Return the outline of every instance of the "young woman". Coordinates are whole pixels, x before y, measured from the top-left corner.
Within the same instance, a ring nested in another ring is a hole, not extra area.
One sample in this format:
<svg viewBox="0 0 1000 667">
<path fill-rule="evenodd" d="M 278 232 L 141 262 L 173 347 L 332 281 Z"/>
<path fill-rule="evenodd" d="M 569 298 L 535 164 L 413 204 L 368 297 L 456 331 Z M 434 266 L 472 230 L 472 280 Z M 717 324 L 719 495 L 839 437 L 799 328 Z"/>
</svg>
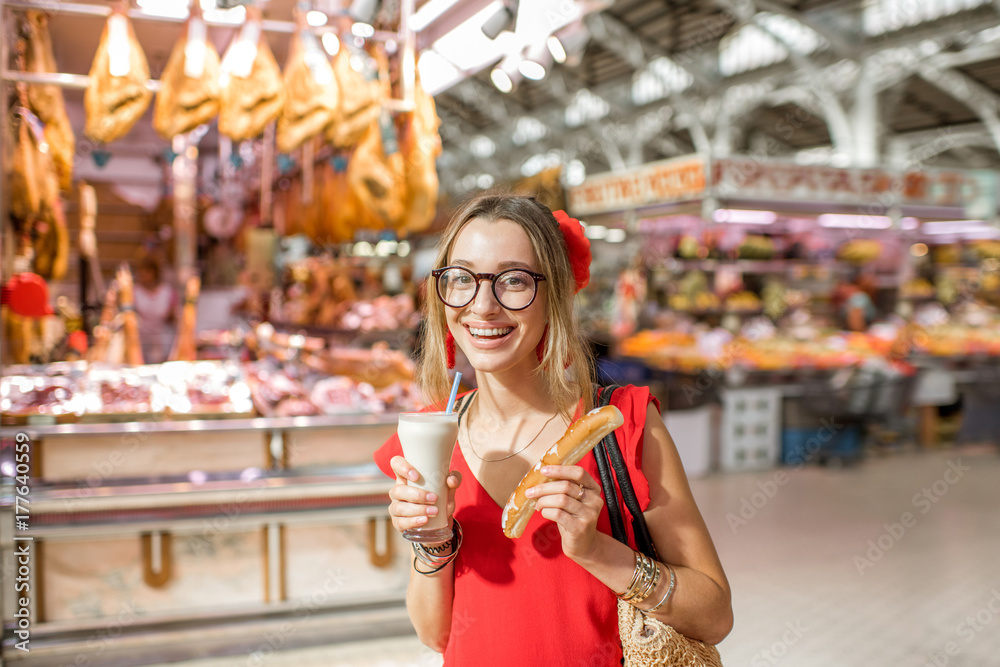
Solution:
<svg viewBox="0 0 1000 667">
<path fill-rule="evenodd" d="M 422 642 L 445 656 L 445 665 L 620 665 L 621 656 L 615 596 L 634 588 L 639 564 L 635 550 L 613 539 L 593 454 L 574 466 L 554 466 L 542 472 L 555 480 L 532 489 L 537 509 L 522 537 L 511 540 L 502 533 L 501 510 L 525 473 L 593 402 L 592 363 L 573 314 L 573 296 L 589 279 L 590 250 L 579 223 L 526 197 L 490 194 L 472 200 L 458 212 L 441 238 L 437 263 L 428 288 L 426 334 L 418 378 L 428 398 L 440 406 L 450 389 L 447 371 L 459 346 L 475 370 L 478 389 L 462 397 L 459 435 L 449 479 L 448 515 L 461 527 L 462 539 L 421 547 L 424 557 L 413 560 L 407 595 L 407 610 Z M 729 585 L 711 539 L 692 496 L 676 450 L 649 389 L 631 386 L 616 391 L 613 402 L 626 418 L 616 434 L 662 563 L 653 564 L 660 572 L 657 586 L 637 606 L 692 638 L 718 644 L 733 625 Z M 374 457 L 382 470 L 395 479 L 389 511 L 397 531 L 422 526 L 435 511 L 433 495 L 406 485 L 418 475 L 402 456 L 399 440 L 393 436 Z M 676 584 L 668 595 L 672 569 Z"/>
</svg>

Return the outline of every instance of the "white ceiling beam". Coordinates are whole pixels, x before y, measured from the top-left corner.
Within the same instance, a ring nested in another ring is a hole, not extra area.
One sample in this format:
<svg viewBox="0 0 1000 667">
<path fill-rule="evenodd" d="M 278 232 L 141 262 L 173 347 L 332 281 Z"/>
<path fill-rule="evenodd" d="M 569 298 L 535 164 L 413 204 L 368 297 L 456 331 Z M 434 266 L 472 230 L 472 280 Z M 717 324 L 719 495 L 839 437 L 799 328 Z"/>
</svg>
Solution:
<svg viewBox="0 0 1000 667">
<path fill-rule="evenodd" d="M 753 0 L 758 10 L 780 15 L 793 20 L 815 32 L 825 40 L 835 54 L 842 59 L 854 60 L 857 56 L 856 45 L 849 38 L 838 31 L 806 14 L 792 9 L 786 5 L 772 0 Z"/>
<path fill-rule="evenodd" d="M 954 70 L 940 68 L 931 62 L 925 62 L 918 68 L 917 73 L 920 77 L 967 106 L 982 120 L 998 151 L 1000 151 L 1000 116 L 997 111 L 1000 107 L 1000 97 L 966 75 Z"/>
<path fill-rule="evenodd" d="M 822 115 L 827 123 L 835 149 L 846 154 L 854 161 L 857 155 L 852 125 L 839 99 L 822 78 L 820 68 L 805 54 L 781 34 L 773 30 L 761 18 L 757 12 L 750 19 L 757 29 L 768 35 L 783 47 L 788 53 L 791 60 L 806 78 L 808 91 L 820 102 Z"/>
<path fill-rule="evenodd" d="M 979 6 L 972 9 L 960 11 L 952 14 L 880 35 L 869 36 L 858 45 L 858 57 L 863 58 L 884 50 L 915 45 L 927 40 L 937 40 L 943 35 L 952 35 L 964 32 L 977 32 L 1000 25 L 1000 13 L 988 6 Z"/>
<path fill-rule="evenodd" d="M 649 61 L 661 57 L 666 58 L 690 74 L 697 86 L 704 89 L 715 89 L 718 85 L 719 77 L 716 71 L 706 72 L 700 67 L 696 65 L 697 59 L 691 57 L 678 59 L 654 42 L 636 33 L 620 20 L 607 13 L 594 13 L 585 17 L 585 24 L 591 32 L 592 37 L 601 42 L 603 46 L 626 61 L 637 71 L 644 70 Z"/>
</svg>

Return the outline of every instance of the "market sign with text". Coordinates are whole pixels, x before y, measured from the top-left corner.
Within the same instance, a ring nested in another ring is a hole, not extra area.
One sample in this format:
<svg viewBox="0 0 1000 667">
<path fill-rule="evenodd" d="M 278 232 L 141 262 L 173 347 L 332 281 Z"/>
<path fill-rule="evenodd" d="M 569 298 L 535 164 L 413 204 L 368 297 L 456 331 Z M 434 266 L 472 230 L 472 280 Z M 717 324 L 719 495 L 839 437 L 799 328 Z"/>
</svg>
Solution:
<svg viewBox="0 0 1000 667">
<path fill-rule="evenodd" d="M 602 173 L 588 178 L 580 185 L 569 189 L 569 211 L 576 216 L 633 209 L 647 205 L 697 199 L 704 195 L 706 184 L 706 162 L 700 155 L 680 158 L 646 164 L 626 171 Z"/>
<path fill-rule="evenodd" d="M 966 216 L 990 220 L 997 211 L 997 174 L 987 170 L 963 170 L 927 169 L 902 173 L 883 169 L 840 168 L 735 157 L 712 160 L 711 179 L 713 194 L 721 199 L 756 199 L 770 201 L 826 203 L 887 208 L 891 206 L 938 207 L 963 209 Z"/>
</svg>

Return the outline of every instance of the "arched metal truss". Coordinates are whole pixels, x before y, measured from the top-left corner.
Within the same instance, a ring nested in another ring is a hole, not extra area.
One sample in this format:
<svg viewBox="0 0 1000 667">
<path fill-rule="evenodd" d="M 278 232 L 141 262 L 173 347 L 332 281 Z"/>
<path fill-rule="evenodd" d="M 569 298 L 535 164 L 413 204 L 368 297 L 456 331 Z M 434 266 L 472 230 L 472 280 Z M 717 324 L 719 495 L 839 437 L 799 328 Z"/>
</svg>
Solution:
<svg viewBox="0 0 1000 667">
<path fill-rule="evenodd" d="M 1000 1 L 966 0 L 930 6 L 934 0 L 907 5 L 889 0 L 847 2 L 822 0 L 719 0 L 662 3 L 657 0 L 620 0 L 602 12 L 589 15 L 584 21 L 591 38 L 581 63 L 553 67 L 543 82 L 525 82 L 509 96 L 497 91 L 483 73 L 438 95 L 440 115 L 447 130 L 441 167 L 443 185 L 460 184 L 464 175 L 489 170 L 496 179 L 515 180 L 530 157 L 555 152 L 565 161 L 581 160 L 590 174 L 694 151 L 719 156 L 741 153 L 764 142 L 780 151 L 772 157 L 790 157 L 800 150 L 823 151 L 825 145 L 840 164 L 867 166 L 936 160 L 935 164 L 1000 168 Z M 788 55 L 767 66 L 724 77 L 718 65 L 727 39 L 746 26 L 753 26 L 786 49 Z M 576 127 L 567 123 L 565 109 L 584 88 L 607 104 L 607 115 Z M 818 46 L 807 54 L 775 26 L 773 17 L 815 34 Z M 543 136 L 525 144 L 513 141 L 516 121 L 530 116 L 547 128 Z M 636 102 L 632 83 L 641 77 L 657 81 L 662 98 Z M 486 163 L 469 150 L 470 137 L 485 134 L 497 149 Z M 874 24 L 865 11 L 878 1 L 888 7 Z M 666 59 L 682 77 L 667 77 L 657 59 Z M 920 15 L 901 14 L 898 7 L 918 6 Z"/>
</svg>

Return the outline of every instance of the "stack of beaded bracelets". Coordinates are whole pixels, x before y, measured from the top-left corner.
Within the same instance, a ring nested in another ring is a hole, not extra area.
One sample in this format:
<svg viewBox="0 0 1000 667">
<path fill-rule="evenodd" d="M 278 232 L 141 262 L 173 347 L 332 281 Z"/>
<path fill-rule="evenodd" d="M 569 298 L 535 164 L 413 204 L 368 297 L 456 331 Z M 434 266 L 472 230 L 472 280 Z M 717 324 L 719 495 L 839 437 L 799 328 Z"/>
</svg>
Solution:
<svg viewBox="0 0 1000 667">
<path fill-rule="evenodd" d="M 418 543 L 411 543 L 414 553 L 413 567 L 416 572 L 425 575 L 432 575 L 442 570 L 456 558 L 463 541 L 463 534 L 461 526 L 457 519 L 453 519 L 453 528 L 455 535 L 448 541 L 436 547 L 427 547 Z M 428 571 L 420 570 L 417 565 L 418 561 L 432 568 Z"/>
<path fill-rule="evenodd" d="M 622 600 L 636 606 L 650 596 L 655 589 L 659 582 L 661 574 L 660 570 L 655 561 L 640 552 L 635 551 L 636 564 L 632 580 L 628 588 L 618 596 Z M 675 572 L 669 564 L 663 563 L 670 575 L 670 580 L 668 588 L 661 600 L 654 606 L 646 611 L 647 613 L 656 611 L 663 607 L 671 596 L 674 590 L 676 582 Z"/>
</svg>

